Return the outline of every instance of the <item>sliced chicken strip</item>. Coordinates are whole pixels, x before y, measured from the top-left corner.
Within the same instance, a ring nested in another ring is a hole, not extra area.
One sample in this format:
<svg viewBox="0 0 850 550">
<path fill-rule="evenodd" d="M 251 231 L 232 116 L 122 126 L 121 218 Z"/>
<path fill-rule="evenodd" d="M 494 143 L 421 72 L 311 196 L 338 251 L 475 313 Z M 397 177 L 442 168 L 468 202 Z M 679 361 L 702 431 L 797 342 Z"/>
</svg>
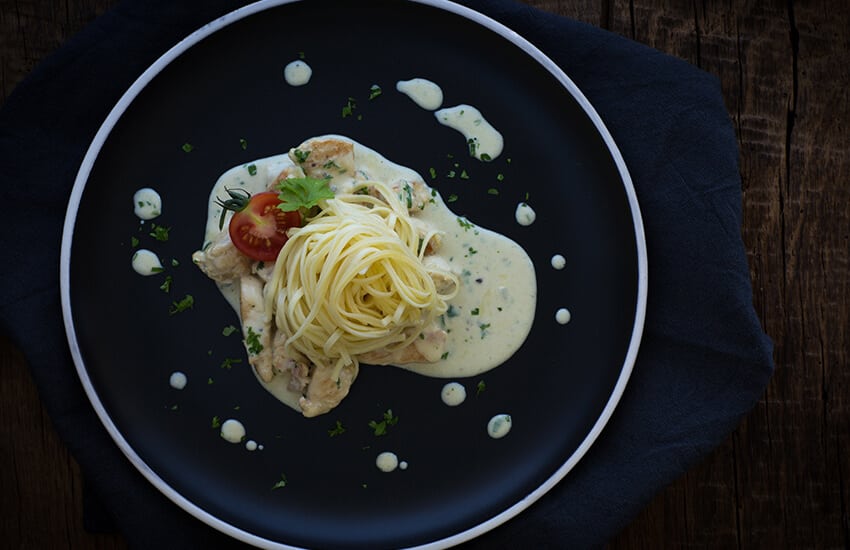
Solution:
<svg viewBox="0 0 850 550">
<path fill-rule="evenodd" d="M 193 262 L 208 276 L 217 282 L 227 282 L 236 280 L 251 273 L 253 260 L 238 251 L 231 241 L 228 231 L 222 231 L 216 237 L 204 250 L 195 252 L 192 256 Z"/>
<path fill-rule="evenodd" d="M 410 345 L 395 351 L 383 350 L 377 350 L 360 356 L 360 360 L 364 363 L 378 365 L 399 365 L 411 363 L 436 362 L 441 359 L 444 352 L 447 338 L 447 333 L 435 325 L 423 331 L 421 337 L 414 340 Z"/>
<path fill-rule="evenodd" d="M 249 362 L 263 381 L 267 382 L 271 381 L 274 375 L 272 363 L 272 326 L 270 317 L 266 315 L 263 293 L 263 282 L 259 277 L 252 275 L 245 275 L 240 280 L 240 309 L 245 347 L 248 355 Z"/>
<path fill-rule="evenodd" d="M 334 369 L 329 366 L 315 366 L 312 370 L 311 379 L 304 396 L 298 401 L 304 417 L 314 417 L 329 411 L 338 405 L 348 394 L 351 386 L 359 371 L 359 367 L 352 363 L 342 368 L 338 377 L 334 377 Z"/>
<path fill-rule="evenodd" d="M 318 178 L 338 178 L 343 175 L 353 179 L 355 173 L 354 148 L 353 143 L 332 138 L 317 138 L 308 140 L 289 152 L 290 158 L 299 165 L 307 176 Z"/>
</svg>

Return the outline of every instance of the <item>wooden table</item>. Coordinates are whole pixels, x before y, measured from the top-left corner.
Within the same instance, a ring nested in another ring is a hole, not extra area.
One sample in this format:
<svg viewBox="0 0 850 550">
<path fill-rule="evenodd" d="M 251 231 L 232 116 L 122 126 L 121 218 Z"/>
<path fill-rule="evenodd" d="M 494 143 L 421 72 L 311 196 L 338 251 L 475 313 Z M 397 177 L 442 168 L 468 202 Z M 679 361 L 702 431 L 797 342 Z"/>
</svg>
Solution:
<svg viewBox="0 0 850 550">
<path fill-rule="evenodd" d="M 753 283 L 755 307 L 775 345 L 776 372 L 760 402 L 718 449 L 658 496 L 611 544 L 611 548 L 705 547 L 826 548 L 850 546 L 850 252 L 850 4 L 844 0 L 735 0 L 707 2 L 648 0 L 527 0 L 527 4 L 597 25 L 682 58 L 718 76 L 739 141 L 744 211 L 743 235 Z M 82 483 L 77 465 L 59 440 L 41 404 L 23 356 L 4 336 L 0 336 L 0 420 L 0 537 L 7 548 L 126 548 L 119 535 L 91 535 L 81 527 Z M 5 99 L 18 82 L 42 59 L 92 19 L 117 2 L 113 0 L 0 0 L 0 97 Z"/>
</svg>

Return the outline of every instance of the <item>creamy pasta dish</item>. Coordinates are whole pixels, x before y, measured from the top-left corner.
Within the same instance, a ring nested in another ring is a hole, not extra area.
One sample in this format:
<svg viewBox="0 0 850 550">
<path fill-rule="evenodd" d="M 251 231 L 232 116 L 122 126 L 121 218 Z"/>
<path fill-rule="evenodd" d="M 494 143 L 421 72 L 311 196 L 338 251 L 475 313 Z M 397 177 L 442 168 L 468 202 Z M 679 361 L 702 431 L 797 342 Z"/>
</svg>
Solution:
<svg viewBox="0 0 850 550">
<path fill-rule="evenodd" d="M 473 376 L 503 363 L 521 346 L 531 328 L 536 303 L 536 281 L 531 260 L 518 244 L 450 212 L 440 197 L 415 171 L 392 163 L 373 150 L 342 136 L 325 136 L 309 139 L 286 153 L 232 168 L 219 178 L 210 195 L 205 243 L 192 259 L 216 284 L 239 315 L 247 356 L 259 381 L 281 401 L 310 418 L 335 408 L 349 392 L 362 364 L 398 366 L 431 377 Z"/>
</svg>

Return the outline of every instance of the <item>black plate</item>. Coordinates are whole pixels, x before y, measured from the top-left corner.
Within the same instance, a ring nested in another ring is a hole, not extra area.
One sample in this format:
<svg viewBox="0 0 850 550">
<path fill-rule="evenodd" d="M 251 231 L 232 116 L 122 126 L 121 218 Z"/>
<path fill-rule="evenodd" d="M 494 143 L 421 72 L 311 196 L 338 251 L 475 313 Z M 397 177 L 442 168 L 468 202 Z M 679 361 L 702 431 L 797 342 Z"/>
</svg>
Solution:
<svg viewBox="0 0 850 550">
<path fill-rule="evenodd" d="M 196 33 L 157 62 L 125 95 L 95 139 L 78 176 L 67 218 L 62 261 L 63 303 L 71 348 L 84 385 L 102 421 L 132 462 L 164 493 L 205 522 L 252 543 L 345 548 L 370 548 L 455 543 L 477 535 L 517 514 L 564 476 L 598 436 L 626 385 L 640 339 L 646 296 L 646 259 L 637 205 L 628 175 L 607 131 L 574 85 L 538 50 L 492 21 L 455 5 L 372 0 L 357 2 L 315 0 L 288 4 L 253 6 Z M 208 193 L 217 176 L 232 166 L 284 151 L 308 137 L 326 133 L 344 134 L 421 173 L 444 195 L 459 195 L 452 209 L 521 243 L 535 262 L 539 288 L 537 314 L 532 332 L 522 349 L 502 367 L 464 382 L 470 395 L 460 408 L 445 407 L 438 396 L 444 382 L 395 369 L 364 366 L 350 396 L 329 415 L 307 420 L 279 403 L 260 387 L 244 363 L 229 370 L 220 367 L 225 358 L 244 357 L 238 336 L 223 337 L 221 329 L 237 320 L 211 282 L 191 264 L 190 254 L 201 245 Z M 489 164 L 470 159 L 463 138 L 395 90 L 395 82 L 414 77 L 426 77 L 443 87 L 446 107 L 464 102 L 476 106 L 505 137 L 505 153 Z M 169 242 L 154 242 L 132 213 L 133 191 L 146 185 L 162 193 L 164 214 L 154 222 L 171 228 Z M 210 424 L 215 417 L 239 419 L 264 450 L 251 452 L 222 440 Z M 144 279 L 131 270 L 132 236 L 164 258 L 166 273 Z M 290 87 L 283 81 L 282 68 L 302 53 L 315 72 L 308 86 Z M 486 422 L 495 413 L 510 413 L 514 428 L 506 438 L 494 441 L 486 433 Z M 385 475 L 374 466 L 377 453 L 394 450 L 410 467 Z M 367 424 L 390 408 L 400 419 L 387 436 L 376 437 Z M 538 218 L 530 228 L 516 224 L 513 209 L 527 196 Z M 192 309 L 171 317 L 168 306 L 188 293 L 196 300 Z M 190 384 L 181 392 L 170 388 L 168 378 L 175 369 L 187 373 Z M 564 327 L 553 320 L 558 307 L 568 307 L 574 319 Z M 567 269 L 554 271 L 549 260 L 557 252 L 567 256 Z M 357 99 L 353 117 L 341 116 L 349 97 Z M 348 429 L 338 437 L 328 436 L 337 419 Z M 159 288 L 167 273 L 174 278 L 169 294 Z M 383 88 L 381 97 L 367 100 L 373 83 Z M 447 173 L 466 169 L 471 179 L 449 178 Z M 283 473 L 287 487 L 271 490 Z M 477 381 L 484 380 L 487 389 L 476 396 Z"/>
</svg>

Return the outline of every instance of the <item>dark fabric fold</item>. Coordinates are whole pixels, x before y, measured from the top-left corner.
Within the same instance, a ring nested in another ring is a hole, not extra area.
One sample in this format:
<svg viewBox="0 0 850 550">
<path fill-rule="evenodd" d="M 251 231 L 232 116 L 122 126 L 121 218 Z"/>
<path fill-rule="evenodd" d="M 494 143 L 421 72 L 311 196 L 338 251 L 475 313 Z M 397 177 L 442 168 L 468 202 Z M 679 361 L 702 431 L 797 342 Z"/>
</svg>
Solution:
<svg viewBox="0 0 850 550">
<path fill-rule="evenodd" d="M 760 397 L 772 371 L 772 348 L 753 309 L 748 267 L 741 238 L 741 195 L 737 144 L 716 78 L 689 64 L 600 29 L 505 0 L 469 0 L 463 3 L 504 23 L 537 45 L 567 72 L 598 111 L 619 147 L 634 181 L 645 224 L 650 270 L 649 301 L 642 347 L 626 393 L 606 429 L 579 465 L 558 485 L 523 514 L 467 545 L 484 548 L 599 546 L 622 529 L 655 494 L 719 444 Z M 35 69 L 15 91 L 0 112 L 0 196 L 5 204 L 27 204 L 27 209 L 8 209 L 0 221 L 6 263 L 1 275 L 0 326 L 24 352 L 44 402 L 59 433 L 82 468 L 93 504 L 88 525 L 95 529 L 109 528 L 110 518 L 134 548 L 199 548 L 239 546 L 183 511 L 158 492 L 127 461 L 98 420 L 84 394 L 69 353 L 62 323 L 58 276 L 59 246 L 65 209 L 76 172 L 94 134 L 118 98 L 154 59 L 198 27 L 243 4 L 231 0 L 188 2 L 127 0 L 95 21 Z"/>
</svg>

